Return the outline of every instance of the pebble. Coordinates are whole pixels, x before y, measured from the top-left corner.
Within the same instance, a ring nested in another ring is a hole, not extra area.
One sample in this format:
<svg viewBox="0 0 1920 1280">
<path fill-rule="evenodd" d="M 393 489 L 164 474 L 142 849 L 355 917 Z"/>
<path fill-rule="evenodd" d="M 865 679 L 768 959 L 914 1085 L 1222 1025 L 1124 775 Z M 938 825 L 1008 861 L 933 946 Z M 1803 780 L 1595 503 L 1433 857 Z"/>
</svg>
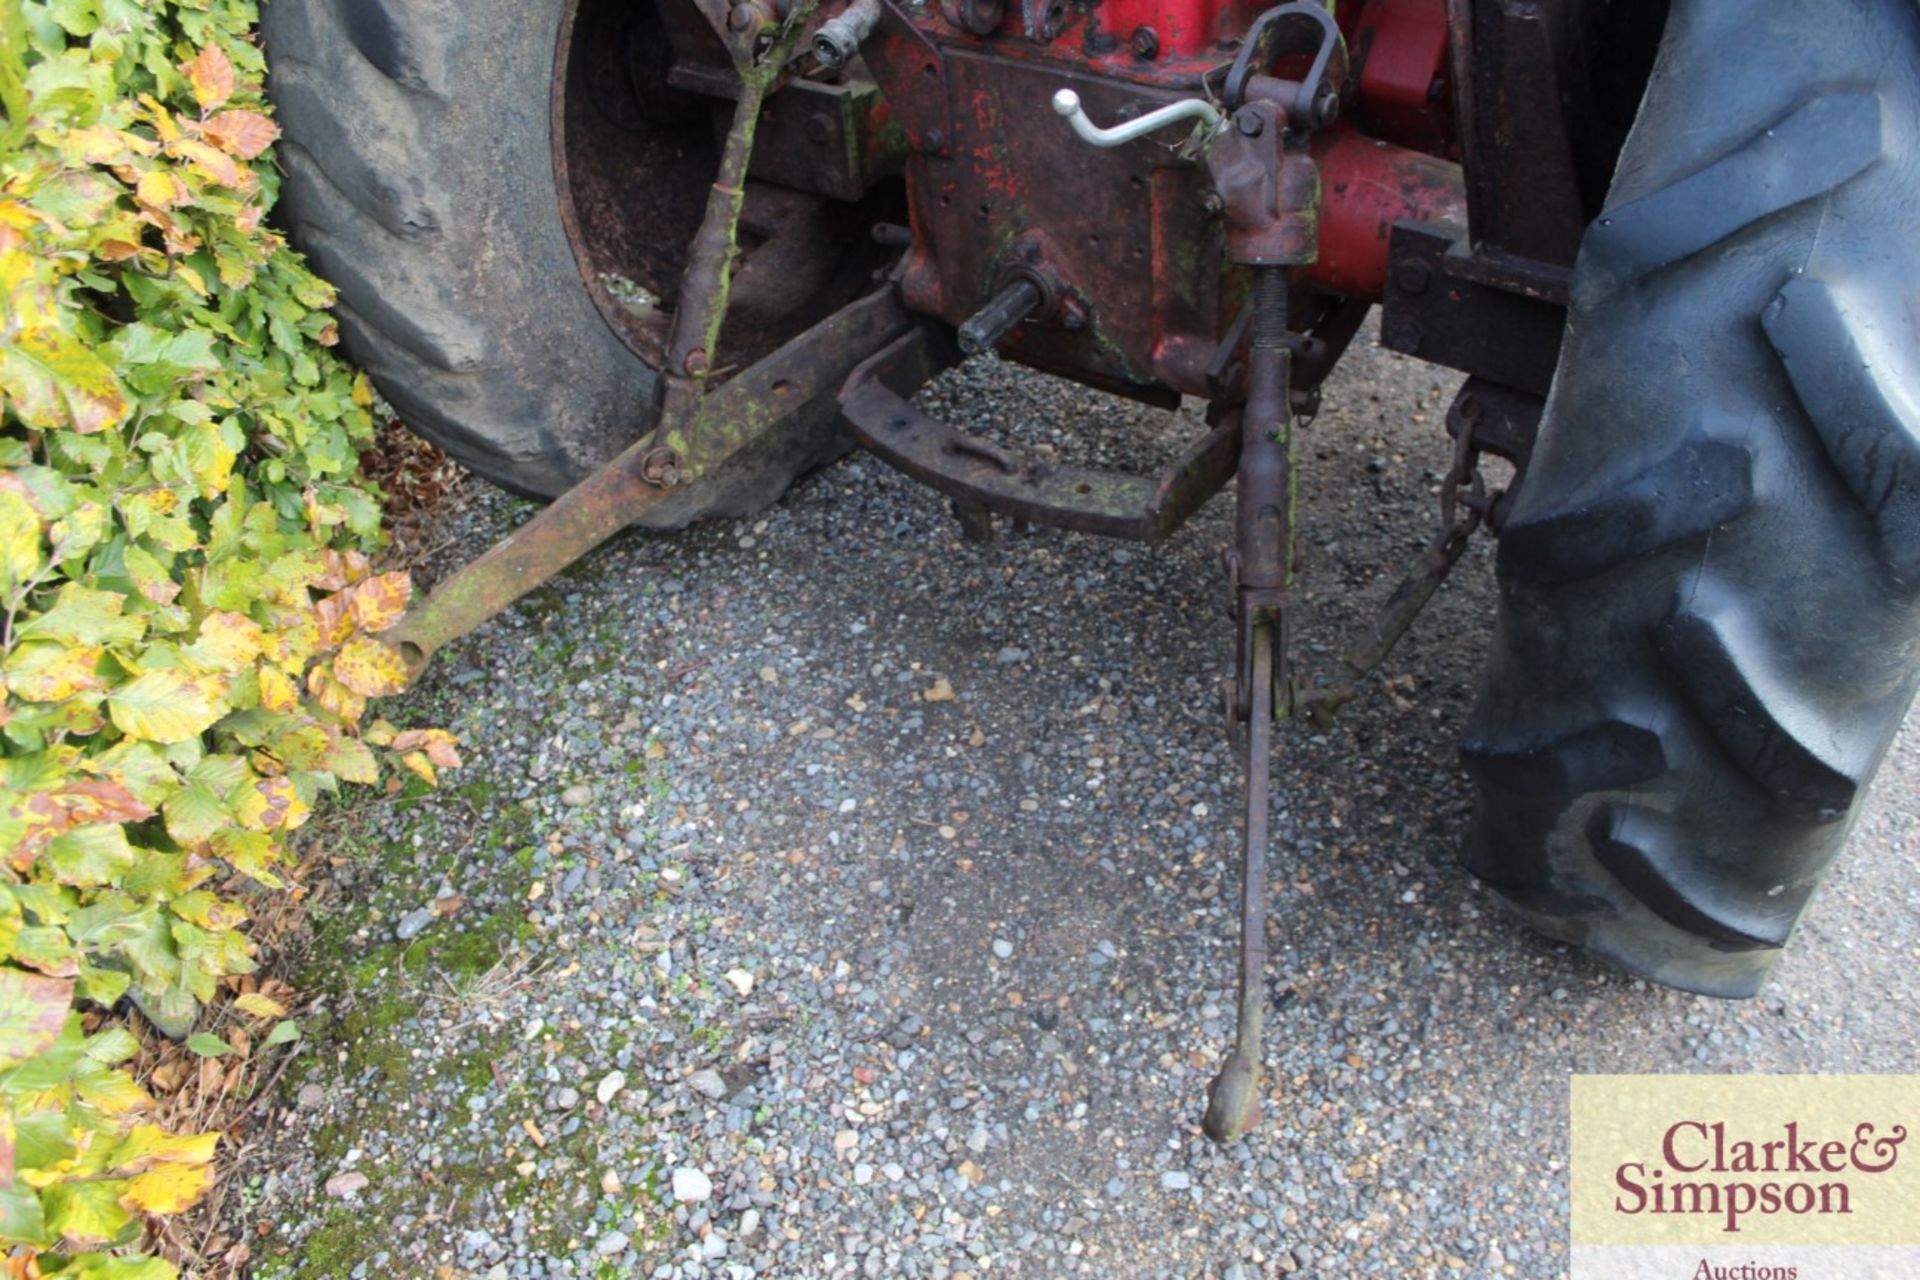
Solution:
<svg viewBox="0 0 1920 1280">
<path fill-rule="evenodd" d="M 671 1178 L 671 1187 L 674 1201 L 681 1203 L 697 1203 L 706 1201 L 712 1194 L 713 1188 L 710 1178 L 703 1170 L 689 1166 L 681 1166 L 674 1169 Z"/>
<path fill-rule="evenodd" d="M 569 1111 L 578 1106 L 580 1099 L 578 1090 L 570 1086 L 562 1086 L 549 1091 L 545 1102 L 549 1110 L 559 1112 Z"/>
<path fill-rule="evenodd" d="M 992 950 L 995 956 L 1002 960 L 1007 960 L 1012 956 L 1014 948 L 1012 943 L 1005 939 L 995 939 L 992 944 Z"/>
<path fill-rule="evenodd" d="M 1185 1190 L 1191 1187 L 1191 1178 L 1188 1172 L 1177 1170 L 1169 1170 L 1160 1175 L 1160 1184 L 1164 1189 L 1173 1190 Z"/>
<path fill-rule="evenodd" d="M 565 788 L 560 794 L 561 803 L 569 807 L 577 808 L 589 804 L 593 798 L 593 791 L 590 785 L 584 784 L 574 784 Z"/>
<path fill-rule="evenodd" d="M 595 1093 L 597 1101 L 603 1105 L 609 1104 L 626 1087 L 627 1081 L 624 1072 L 615 1070 L 602 1078 L 596 1087 Z"/>
<path fill-rule="evenodd" d="M 370 1182 L 368 1175 L 358 1170 L 349 1170 L 338 1173 L 327 1179 L 324 1188 L 327 1195 L 342 1198 L 353 1196 L 368 1186 Z"/>
<path fill-rule="evenodd" d="M 605 1257 L 614 1257 L 626 1252 L 630 1244 L 629 1235 L 617 1230 L 613 1230 L 601 1235 L 595 1244 L 595 1253 Z"/>
<path fill-rule="evenodd" d="M 728 1091 L 725 1080 L 718 1071 L 712 1068 L 702 1068 L 690 1074 L 686 1080 L 688 1087 L 708 1098 L 716 1100 L 725 1097 Z"/>
<path fill-rule="evenodd" d="M 410 941 L 424 931 L 435 920 L 435 915 L 431 908 L 421 907 L 412 910 L 403 915 L 396 923 L 394 933 L 400 941 Z"/>
</svg>

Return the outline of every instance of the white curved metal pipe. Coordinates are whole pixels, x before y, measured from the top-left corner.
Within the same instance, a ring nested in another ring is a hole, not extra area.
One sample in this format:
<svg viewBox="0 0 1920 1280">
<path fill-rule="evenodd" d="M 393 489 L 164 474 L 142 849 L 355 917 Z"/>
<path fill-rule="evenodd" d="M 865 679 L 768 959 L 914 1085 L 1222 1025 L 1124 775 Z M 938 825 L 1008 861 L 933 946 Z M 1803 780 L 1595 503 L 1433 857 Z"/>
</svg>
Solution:
<svg viewBox="0 0 1920 1280">
<path fill-rule="evenodd" d="M 1100 128 L 1086 115 L 1077 92 L 1063 87 L 1053 95 L 1052 104 L 1055 112 L 1065 118 L 1081 139 L 1096 147 L 1113 147 L 1132 141 L 1172 123 L 1192 119 L 1203 120 L 1210 129 L 1218 126 L 1222 118 L 1218 109 L 1204 99 L 1194 98 L 1176 102 L 1110 128 Z"/>
</svg>

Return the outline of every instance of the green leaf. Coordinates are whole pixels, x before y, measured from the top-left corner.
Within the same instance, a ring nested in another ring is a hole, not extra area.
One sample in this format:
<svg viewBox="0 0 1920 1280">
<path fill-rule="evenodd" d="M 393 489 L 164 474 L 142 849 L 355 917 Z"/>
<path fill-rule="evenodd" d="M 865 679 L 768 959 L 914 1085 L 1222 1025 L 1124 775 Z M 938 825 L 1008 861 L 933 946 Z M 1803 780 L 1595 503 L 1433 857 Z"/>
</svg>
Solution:
<svg viewBox="0 0 1920 1280">
<path fill-rule="evenodd" d="M 15 633 L 18 637 L 50 640 L 77 646 L 108 646 L 128 644 L 140 638 L 145 630 L 145 618 L 124 614 L 126 598 L 120 593 L 90 589 L 75 581 L 61 587 L 50 607 L 20 624 Z"/>
<path fill-rule="evenodd" d="M 95 823 L 76 827 L 56 838 L 47 846 L 43 857 L 61 883 L 85 887 L 111 883 L 139 861 L 139 855 L 129 844 L 123 827 L 116 823 Z"/>
<path fill-rule="evenodd" d="M 78 974 L 78 957 L 64 929 L 51 926 L 37 926 L 19 929 L 12 944 L 13 960 L 19 964 L 55 978 L 71 978 Z"/>
<path fill-rule="evenodd" d="M 182 846 L 190 846 L 209 839 L 222 825 L 232 821 L 227 808 L 220 796 L 203 786 L 193 785 L 178 790 L 162 806 L 169 835 Z"/>
<path fill-rule="evenodd" d="M 88 1058 L 103 1065 L 114 1066 L 133 1058 L 140 1050 L 140 1041 L 124 1027 L 114 1026 L 91 1037 L 87 1041 L 85 1053 Z"/>
<path fill-rule="evenodd" d="M 77 1156 L 77 1146 L 68 1126 L 67 1117 L 62 1110 L 33 1112 L 18 1118 L 15 1127 L 15 1163 L 19 1169 L 37 1171 L 52 1169 Z"/>
<path fill-rule="evenodd" d="M 87 1254 L 77 1258 L 71 1266 L 57 1273 L 58 1280 L 177 1280 L 178 1272 L 172 1265 L 155 1256 Z"/>
<path fill-rule="evenodd" d="M 166 744 L 179 742 L 204 732 L 224 713 L 225 707 L 215 693 L 217 686 L 212 677 L 194 677 L 177 670 L 159 669 L 150 671 L 108 694 L 109 713 L 115 725 L 129 737 Z"/>
<path fill-rule="evenodd" d="M 110 1009 L 125 995 L 130 984 L 130 975 L 120 970 L 93 966 L 82 962 L 76 986 L 76 997 Z"/>
<path fill-rule="evenodd" d="M 292 1020 L 282 1020 L 276 1024 L 264 1039 L 263 1045 L 269 1047 L 298 1040 L 301 1035 L 300 1028 Z"/>
<path fill-rule="evenodd" d="M 204 1058 L 219 1057 L 232 1052 L 231 1046 L 222 1038 L 207 1032 L 197 1032 L 186 1040 L 186 1048 Z"/>
<path fill-rule="evenodd" d="M 48 1235 L 40 1199 L 32 1190 L 22 1183 L 0 1189 L 0 1243 L 19 1244 L 44 1247 L 54 1243 L 53 1238 Z"/>
<path fill-rule="evenodd" d="M 269 865 L 278 860 L 279 850 L 272 837 L 264 833 L 231 828 L 226 828 L 215 834 L 211 843 L 216 853 L 225 859 L 237 870 L 254 880 L 269 887 L 280 887 L 283 883 Z"/>
<path fill-rule="evenodd" d="M 88 1249 L 114 1242 L 133 1222 L 132 1214 L 119 1203 L 127 1180 L 114 1179 L 95 1182 L 62 1182 L 48 1188 L 41 1194 L 47 1229 L 73 1248 Z"/>
</svg>

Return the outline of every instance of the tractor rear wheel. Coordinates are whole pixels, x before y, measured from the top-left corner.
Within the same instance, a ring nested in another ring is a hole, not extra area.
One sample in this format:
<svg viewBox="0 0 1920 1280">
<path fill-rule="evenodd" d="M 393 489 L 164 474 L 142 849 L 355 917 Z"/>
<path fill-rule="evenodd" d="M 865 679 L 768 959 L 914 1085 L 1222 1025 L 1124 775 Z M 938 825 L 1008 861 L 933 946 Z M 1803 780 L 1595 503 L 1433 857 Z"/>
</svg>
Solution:
<svg viewBox="0 0 1920 1280">
<path fill-rule="evenodd" d="M 1544 929 L 1663 983 L 1722 997 L 1754 995 L 1844 839 L 1920 676 L 1920 308 L 1911 289 L 1920 276 L 1920 12 L 1910 0 L 1816 0 L 1785 7 L 1740 0 L 1675 0 L 1657 65 L 1601 215 L 1582 244 L 1565 344 L 1537 446 L 1499 550 L 1499 630 L 1463 754 L 1480 794 L 1466 861 Z"/>
<path fill-rule="evenodd" d="M 716 167 L 727 107 L 666 88 L 665 40 L 649 5 L 597 0 L 529 4 L 516 0 L 409 3 L 402 0 L 273 0 L 262 19 L 272 95 L 285 135 L 277 153 L 286 174 L 280 206 L 291 239 L 338 288 L 344 345 L 409 425 L 479 474 L 524 496 L 555 497 L 631 443 L 645 423 L 686 253 Z M 874 211 L 751 183 L 735 285 L 719 366 L 747 364 L 869 287 L 879 251 L 868 234 Z M 744 515 L 777 499 L 796 476 L 845 449 L 831 395 L 798 413 L 790 430 L 691 486 L 645 522 L 673 528 L 703 516 Z"/>
</svg>

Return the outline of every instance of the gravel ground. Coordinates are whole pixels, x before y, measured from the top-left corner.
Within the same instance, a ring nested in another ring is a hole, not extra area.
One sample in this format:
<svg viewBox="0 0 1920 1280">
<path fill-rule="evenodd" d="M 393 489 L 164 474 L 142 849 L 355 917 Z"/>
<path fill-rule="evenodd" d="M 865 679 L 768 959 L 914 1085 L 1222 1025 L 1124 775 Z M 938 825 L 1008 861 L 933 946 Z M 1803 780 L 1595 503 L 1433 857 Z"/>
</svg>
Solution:
<svg viewBox="0 0 1920 1280">
<path fill-rule="evenodd" d="M 1474 549 L 1369 696 L 1320 737 L 1285 730 L 1277 786 L 1268 1123 L 1224 1151 L 1198 1134 L 1204 1087 L 1230 1034 L 1236 785 L 1218 708 L 1229 638 L 1220 561 L 1231 505 L 1219 499 L 1166 545 L 1148 549 L 1043 531 L 967 546 L 939 500 L 866 457 L 816 475 L 764 517 L 670 537 L 629 535 L 443 657 L 395 718 L 456 729 L 471 763 L 430 795 L 408 790 L 327 820 L 307 990 L 322 997 L 276 1139 L 257 1150 L 241 1196 L 259 1273 L 278 1276 L 1151 1277 L 1562 1275 L 1567 1078 L 1576 1071 L 1913 1071 L 1920 986 L 1914 796 L 1920 731 L 1899 740 L 1843 863 L 1760 1000 L 1726 1004 L 1650 987 L 1528 933 L 1454 863 L 1468 797 L 1454 754 L 1492 612 L 1490 543 Z M 1449 377 L 1369 349 L 1350 356 L 1302 446 L 1305 661 L 1326 663 L 1432 527 Z M 1194 425 L 988 363 L 961 370 L 926 396 L 952 417 L 1076 457 L 1147 458 Z M 526 509 L 493 499 L 455 518 L 447 533 L 477 547 Z"/>
</svg>

